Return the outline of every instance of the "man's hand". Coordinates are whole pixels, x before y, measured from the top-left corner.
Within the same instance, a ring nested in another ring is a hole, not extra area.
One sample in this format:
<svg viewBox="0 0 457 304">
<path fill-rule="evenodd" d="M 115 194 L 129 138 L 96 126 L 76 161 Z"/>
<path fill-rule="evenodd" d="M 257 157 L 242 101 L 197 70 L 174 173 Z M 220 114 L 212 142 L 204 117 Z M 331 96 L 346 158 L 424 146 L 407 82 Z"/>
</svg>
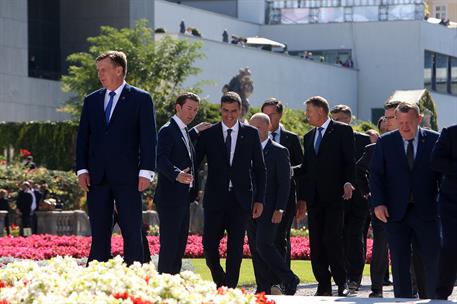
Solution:
<svg viewBox="0 0 457 304">
<path fill-rule="evenodd" d="M 389 216 L 389 213 L 387 207 L 384 205 L 380 205 L 376 207 L 375 206 L 374 210 L 376 217 L 380 220 L 385 223 L 387 223 L 387 220 Z"/>
<path fill-rule="evenodd" d="M 150 180 L 144 177 L 140 176 L 139 178 L 138 185 L 138 191 L 141 192 L 145 191 L 149 186 L 151 182 L 150 181 Z"/>
<path fill-rule="evenodd" d="M 275 210 L 272 217 L 271 222 L 275 224 L 279 224 L 282 221 L 283 211 Z"/>
<path fill-rule="evenodd" d="M 297 221 L 304 219 L 305 215 L 307 211 L 307 206 L 305 201 L 303 200 L 298 200 L 297 203 L 296 218 Z"/>
<path fill-rule="evenodd" d="M 211 127 L 213 125 L 210 123 L 206 122 L 202 122 L 195 126 L 195 127 L 198 131 L 199 132 L 203 131 Z"/>
<path fill-rule="evenodd" d="M 176 181 L 183 184 L 191 184 L 193 180 L 193 178 L 192 174 L 187 173 L 190 172 L 190 168 L 186 168 L 180 172 L 176 178 Z"/>
<path fill-rule="evenodd" d="M 263 204 L 258 202 L 254 202 L 253 206 L 252 217 L 254 219 L 256 219 L 260 217 L 263 211 Z"/>
<path fill-rule="evenodd" d="M 348 182 L 344 184 L 344 192 L 343 196 L 342 196 L 344 200 L 348 200 L 352 198 L 352 193 L 355 189 L 352 185 L 352 184 Z"/>
<path fill-rule="evenodd" d="M 90 178 L 89 173 L 83 173 L 78 176 L 80 186 L 85 192 L 89 192 L 90 182 Z"/>
</svg>

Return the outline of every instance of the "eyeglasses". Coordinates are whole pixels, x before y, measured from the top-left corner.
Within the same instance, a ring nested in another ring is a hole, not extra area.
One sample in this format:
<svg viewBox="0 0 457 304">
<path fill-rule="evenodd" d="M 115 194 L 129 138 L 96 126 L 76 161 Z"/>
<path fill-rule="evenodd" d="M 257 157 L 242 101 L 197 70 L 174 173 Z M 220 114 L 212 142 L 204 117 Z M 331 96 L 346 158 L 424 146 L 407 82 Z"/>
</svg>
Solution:
<svg viewBox="0 0 457 304">
<path fill-rule="evenodd" d="M 384 116 L 384 119 L 389 120 L 393 119 L 396 117 L 394 116 Z"/>
</svg>

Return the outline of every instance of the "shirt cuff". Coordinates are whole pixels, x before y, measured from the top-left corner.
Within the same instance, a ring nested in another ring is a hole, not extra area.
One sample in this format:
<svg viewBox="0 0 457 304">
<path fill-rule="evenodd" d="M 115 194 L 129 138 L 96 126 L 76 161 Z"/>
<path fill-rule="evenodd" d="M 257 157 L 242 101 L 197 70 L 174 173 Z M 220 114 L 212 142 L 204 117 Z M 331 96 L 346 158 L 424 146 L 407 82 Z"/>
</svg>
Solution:
<svg viewBox="0 0 457 304">
<path fill-rule="evenodd" d="M 344 185 L 344 187 L 348 184 L 352 186 L 353 186 L 351 182 L 346 182 Z"/>
<path fill-rule="evenodd" d="M 193 127 L 192 130 L 194 130 L 198 135 L 199 131 L 197 128 L 198 127 Z"/>
<path fill-rule="evenodd" d="M 77 176 L 79 176 L 85 173 L 89 173 L 90 172 L 86 169 L 81 169 L 77 171 Z"/>
<path fill-rule="evenodd" d="M 147 178 L 149 181 L 153 181 L 151 180 L 153 179 L 155 174 L 154 171 L 146 170 L 140 170 L 139 175 L 141 177 Z"/>
</svg>

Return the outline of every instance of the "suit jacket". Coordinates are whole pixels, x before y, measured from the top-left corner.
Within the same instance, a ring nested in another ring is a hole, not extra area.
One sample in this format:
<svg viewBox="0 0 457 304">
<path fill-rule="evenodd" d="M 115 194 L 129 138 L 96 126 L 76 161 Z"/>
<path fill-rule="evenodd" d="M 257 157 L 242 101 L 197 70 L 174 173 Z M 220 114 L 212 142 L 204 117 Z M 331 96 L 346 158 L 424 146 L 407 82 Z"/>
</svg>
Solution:
<svg viewBox="0 0 457 304">
<path fill-rule="evenodd" d="M 144 170 L 154 171 L 156 163 L 156 139 L 155 116 L 152 100 L 149 94 L 142 90 L 126 84 L 114 109 L 108 127 L 105 123 L 104 104 L 106 89 L 97 90 L 86 97 L 81 116 L 76 149 L 76 170 L 88 169 L 92 184 L 99 184 L 105 176 L 111 184 L 137 184 L 139 171 Z"/>
<path fill-rule="evenodd" d="M 370 137 L 366 134 L 354 131 L 354 146 L 355 144 L 354 151 L 354 155 L 355 161 L 359 160 L 363 154 L 366 146 L 370 144 L 371 144 Z"/>
<path fill-rule="evenodd" d="M 197 193 L 198 177 L 196 164 L 191 161 L 185 139 L 178 125 L 173 118 L 158 131 L 157 162 L 158 181 L 154 197 L 154 201 L 162 207 L 184 207 L 189 205 L 189 203 L 195 199 Z M 194 179 L 192 188 L 188 185 L 180 183 L 175 179 L 181 171 L 186 168 L 191 168 Z M 192 142 L 190 142 L 192 157 L 195 161 L 195 151 Z"/>
<path fill-rule="evenodd" d="M 290 166 L 295 167 L 294 171 L 294 175 L 290 182 L 291 183 L 289 201 L 292 203 L 296 203 L 296 192 L 299 192 L 298 187 L 302 186 L 301 180 L 299 174 L 300 166 L 303 161 L 303 152 L 298 135 L 287 130 L 281 127 L 280 140 L 280 144 L 288 149 L 289 154 L 290 158 Z"/>
<path fill-rule="evenodd" d="M 432 161 L 431 163 L 432 169 L 437 171 L 443 174 L 443 178 L 440 189 L 440 196 L 447 201 L 457 204 L 457 125 L 454 125 L 448 128 L 443 128 L 440 136 L 434 147 L 432 154 Z"/>
<path fill-rule="evenodd" d="M 415 207 L 420 217 L 424 219 L 433 219 L 437 217 L 437 208 L 436 204 L 438 189 L 439 175 L 431 169 L 431 153 L 439 134 L 433 131 L 419 128 L 419 140 L 413 170 L 409 169 L 403 140 L 398 130 L 391 132 L 385 134 L 378 139 L 370 166 L 370 176 L 369 180 L 372 197 L 371 202 L 372 206 L 386 205 L 390 216 L 388 220 L 393 222 L 402 220 L 407 210 L 411 192 L 412 192 Z"/>
<path fill-rule="evenodd" d="M 243 123 L 239 123 L 239 130 L 232 165 L 230 165 L 230 160 L 225 145 L 222 128 L 222 124 L 219 122 L 201 133 L 197 141 L 196 149 L 197 159 L 196 163 L 200 164 L 206 155 L 208 166 L 208 175 L 205 187 L 204 204 L 204 208 L 216 210 L 229 207 L 232 202 L 226 201 L 226 194 L 228 190 L 230 180 L 232 181 L 233 189 L 238 200 L 245 210 L 251 210 L 252 201 L 263 203 L 265 195 L 266 173 L 265 165 L 260 141 L 258 131 L 254 128 Z M 255 183 L 256 192 L 256 196 L 253 198 L 253 183 Z"/>
<path fill-rule="evenodd" d="M 290 191 L 291 175 L 289 154 L 288 149 L 269 139 L 263 151 L 266 167 L 267 176 L 266 181 L 266 191 L 263 211 L 259 220 L 267 223 L 271 223 L 271 219 L 274 211 L 280 209 L 285 210 L 287 206 Z"/>
<path fill-rule="evenodd" d="M 19 191 L 16 203 L 17 209 L 21 212 L 23 216 L 27 216 L 30 215 L 31 211 L 31 207 L 33 202 L 33 198 L 31 193 L 27 192 L 25 192 L 21 190 L 22 191 Z"/>
<path fill-rule="evenodd" d="M 364 195 L 370 193 L 369 186 L 369 179 L 368 181 L 369 173 L 369 168 L 373 153 L 375 149 L 376 143 L 374 143 L 366 146 L 362 155 L 356 162 L 356 182 L 359 187 L 362 194 Z"/>
<path fill-rule="evenodd" d="M 338 122 L 332 120 L 329 124 L 322 139 L 318 155 L 314 152 L 314 140 L 316 132 L 316 128 L 308 132 L 304 137 L 304 154 L 302 167 L 302 173 L 304 177 L 303 192 L 300 193 L 300 199 L 306 200 L 309 205 L 313 205 L 318 197 L 320 202 L 328 203 L 341 201 L 344 191 L 344 185 L 347 181 L 354 185 L 355 176 L 354 153 L 354 138 L 352 128 L 348 125 Z"/>
</svg>

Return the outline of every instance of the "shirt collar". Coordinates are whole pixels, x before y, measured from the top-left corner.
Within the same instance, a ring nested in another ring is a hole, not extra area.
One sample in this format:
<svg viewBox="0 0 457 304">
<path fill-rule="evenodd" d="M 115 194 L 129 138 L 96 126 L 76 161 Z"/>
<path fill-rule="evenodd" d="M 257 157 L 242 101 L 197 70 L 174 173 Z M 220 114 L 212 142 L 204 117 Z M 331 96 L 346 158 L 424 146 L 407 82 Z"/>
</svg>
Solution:
<svg viewBox="0 0 457 304">
<path fill-rule="evenodd" d="M 324 129 L 324 131 L 327 129 L 331 121 L 332 120 L 328 117 L 327 119 L 320 127 Z"/>
<path fill-rule="evenodd" d="M 238 131 L 239 127 L 239 122 L 236 122 L 234 126 L 231 128 L 230 128 L 232 131 L 232 133 L 236 133 Z M 229 128 L 222 122 L 221 121 L 222 127 L 222 129 L 225 134 Z"/>
<path fill-rule="evenodd" d="M 418 126 L 416 133 L 416 134 L 413 140 L 413 144 L 418 143 L 419 141 L 419 137 L 420 129 Z M 408 142 L 408 140 L 403 139 L 404 143 L 407 144 Z"/>
<path fill-rule="evenodd" d="M 267 139 L 261 142 L 262 149 L 264 149 L 266 145 L 267 145 L 269 140 L 270 140 L 268 137 Z"/>
<path fill-rule="evenodd" d="M 181 119 L 175 114 L 172 118 L 174 119 L 180 129 L 183 129 L 187 127 L 187 125 L 183 123 Z"/>
<path fill-rule="evenodd" d="M 121 93 L 126 84 L 126 83 L 125 79 L 122 84 L 116 89 L 114 91 L 116 94 L 115 96 L 120 96 Z M 108 90 L 105 92 L 108 94 L 113 91 Z"/>
</svg>

